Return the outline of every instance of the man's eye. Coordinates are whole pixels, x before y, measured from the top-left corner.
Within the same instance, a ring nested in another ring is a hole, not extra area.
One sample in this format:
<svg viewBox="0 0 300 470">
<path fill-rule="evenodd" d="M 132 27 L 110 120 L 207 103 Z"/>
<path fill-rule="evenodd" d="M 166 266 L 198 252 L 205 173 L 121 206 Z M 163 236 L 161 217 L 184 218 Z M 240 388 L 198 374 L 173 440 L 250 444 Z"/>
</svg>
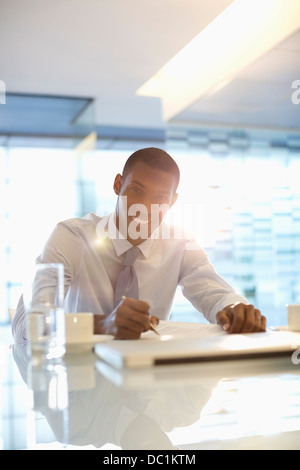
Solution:
<svg viewBox="0 0 300 470">
<path fill-rule="evenodd" d="M 161 203 L 166 203 L 168 202 L 168 198 L 165 196 L 160 196 L 157 198 L 157 202 L 163 204 Z"/>
<path fill-rule="evenodd" d="M 141 192 L 141 189 L 137 187 L 131 187 L 131 190 L 135 192 Z"/>
</svg>

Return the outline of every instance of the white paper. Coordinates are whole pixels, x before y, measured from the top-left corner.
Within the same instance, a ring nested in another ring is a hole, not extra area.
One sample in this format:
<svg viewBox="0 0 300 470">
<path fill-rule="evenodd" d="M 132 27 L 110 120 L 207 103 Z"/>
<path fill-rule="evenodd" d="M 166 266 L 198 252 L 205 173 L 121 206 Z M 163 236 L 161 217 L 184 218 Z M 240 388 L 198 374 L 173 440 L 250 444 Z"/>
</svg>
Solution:
<svg viewBox="0 0 300 470">
<path fill-rule="evenodd" d="M 226 334 L 219 325 L 202 323 L 183 322 L 167 321 L 161 320 L 156 328 L 162 337 L 170 336 L 173 338 L 186 337 L 184 338 L 195 337 L 206 337 Z M 158 337 L 153 331 L 149 330 L 141 336 L 144 338 L 154 339 L 155 335 L 157 339 Z"/>
</svg>

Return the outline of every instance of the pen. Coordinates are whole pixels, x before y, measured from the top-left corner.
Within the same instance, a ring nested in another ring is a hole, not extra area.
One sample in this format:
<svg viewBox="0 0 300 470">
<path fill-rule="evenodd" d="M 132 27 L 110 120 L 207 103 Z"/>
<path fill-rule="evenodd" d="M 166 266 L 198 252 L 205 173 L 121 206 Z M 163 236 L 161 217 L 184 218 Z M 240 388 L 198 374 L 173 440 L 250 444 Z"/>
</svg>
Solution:
<svg viewBox="0 0 300 470">
<path fill-rule="evenodd" d="M 150 325 L 150 329 L 155 332 L 159 337 L 160 335 L 160 334 L 157 329 L 155 325 L 150 321 L 149 323 Z M 126 299 L 126 296 L 123 295 L 122 298 L 123 300 Z"/>
<path fill-rule="evenodd" d="M 150 323 L 150 329 L 154 331 L 159 337 L 160 335 L 160 334 L 157 329 L 155 325 L 151 322 Z"/>
</svg>

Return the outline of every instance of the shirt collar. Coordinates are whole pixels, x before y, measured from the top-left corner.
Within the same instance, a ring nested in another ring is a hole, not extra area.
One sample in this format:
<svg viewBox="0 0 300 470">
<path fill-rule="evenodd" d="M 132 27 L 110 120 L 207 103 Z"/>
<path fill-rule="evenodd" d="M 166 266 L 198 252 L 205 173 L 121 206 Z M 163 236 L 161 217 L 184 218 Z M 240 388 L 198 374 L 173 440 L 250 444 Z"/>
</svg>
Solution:
<svg viewBox="0 0 300 470">
<path fill-rule="evenodd" d="M 118 230 L 116 226 L 116 213 L 111 213 L 108 218 L 108 236 L 111 240 L 115 249 L 117 255 L 120 256 L 134 246 L 126 239 L 123 236 Z M 149 255 L 153 242 L 153 238 L 150 237 L 140 244 L 139 243 L 138 247 L 146 259 Z"/>
</svg>

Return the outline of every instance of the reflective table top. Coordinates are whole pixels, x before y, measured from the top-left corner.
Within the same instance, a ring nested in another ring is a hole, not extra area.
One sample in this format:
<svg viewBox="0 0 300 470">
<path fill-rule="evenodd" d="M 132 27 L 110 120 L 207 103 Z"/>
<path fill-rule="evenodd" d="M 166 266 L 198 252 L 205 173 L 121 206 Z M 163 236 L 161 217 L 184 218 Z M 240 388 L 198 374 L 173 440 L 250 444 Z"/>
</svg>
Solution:
<svg viewBox="0 0 300 470">
<path fill-rule="evenodd" d="M 28 356 L 24 347 L 0 344 L 1 423 L 0 432 L 0 449 L 79 449 L 125 450 L 156 449 L 173 450 L 223 449 L 300 449 L 300 365 L 295 365 L 289 357 L 218 362 L 199 364 L 161 366 L 145 369 L 116 371 L 102 361 L 92 352 L 66 354 L 62 360 L 37 363 Z"/>
</svg>

